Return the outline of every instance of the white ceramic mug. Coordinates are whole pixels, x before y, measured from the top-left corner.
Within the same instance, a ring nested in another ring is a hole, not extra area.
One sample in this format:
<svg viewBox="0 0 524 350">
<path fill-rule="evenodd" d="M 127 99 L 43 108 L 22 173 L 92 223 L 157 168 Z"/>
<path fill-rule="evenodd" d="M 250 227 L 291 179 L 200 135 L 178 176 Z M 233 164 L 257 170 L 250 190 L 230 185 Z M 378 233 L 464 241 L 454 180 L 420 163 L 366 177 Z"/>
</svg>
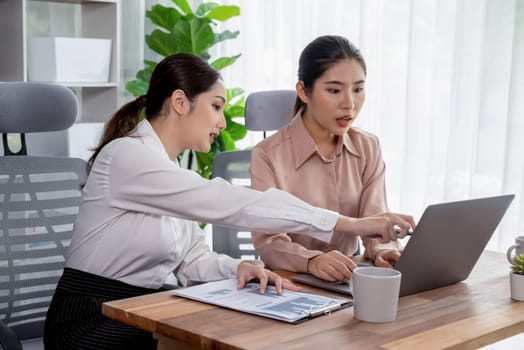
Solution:
<svg viewBox="0 0 524 350">
<path fill-rule="evenodd" d="M 515 250 L 515 255 L 519 255 L 523 253 L 524 253 L 524 236 L 517 236 L 515 240 L 516 243 L 510 246 L 507 251 L 507 259 L 511 265 L 512 263 L 513 265 L 513 250 Z"/>
<path fill-rule="evenodd" d="M 372 267 L 359 267 L 353 271 L 351 284 L 352 283 L 354 303 L 354 313 L 355 317 L 363 321 L 372 322 L 390 322 L 396 319 L 401 278 L 401 272 L 390 268 Z"/>
</svg>

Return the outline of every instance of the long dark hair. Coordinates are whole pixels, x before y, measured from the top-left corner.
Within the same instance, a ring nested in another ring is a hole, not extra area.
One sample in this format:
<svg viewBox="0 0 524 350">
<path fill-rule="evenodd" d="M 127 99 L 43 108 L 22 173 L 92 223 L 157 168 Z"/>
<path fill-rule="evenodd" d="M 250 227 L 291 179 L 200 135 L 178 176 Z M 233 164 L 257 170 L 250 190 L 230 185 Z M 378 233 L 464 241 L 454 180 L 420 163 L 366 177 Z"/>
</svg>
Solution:
<svg viewBox="0 0 524 350">
<path fill-rule="evenodd" d="M 118 110 L 106 124 L 104 131 L 98 146 L 94 148 L 94 152 L 88 161 L 87 170 L 90 171 L 95 160 L 102 148 L 114 139 L 127 136 L 134 131 L 140 119 L 140 113 L 144 109 L 145 118 L 151 121 L 160 115 L 166 99 L 170 97 L 175 90 L 179 89 L 183 91 L 191 102 L 200 94 L 209 90 L 221 78 L 220 74 L 205 61 L 199 57 L 189 54 L 175 54 L 165 58 L 155 67 L 150 80 L 147 93 L 124 105 Z"/>
<path fill-rule="evenodd" d="M 366 75 L 366 66 L 365 61 L 359 49 L 347 39 L 341 36 L 331 35 L 327 35 L 318 37 L 307 45 L 302 52 L 299 59 L 298 80 L 303 82 L 307 94 L 312 89 L 315 82 L 323 73 L 340 60 L 345 59 L 355 59 L 362 67 Z M 297 96 L 294 109 L 294 115 L 306 104 Z"/>
</svg>

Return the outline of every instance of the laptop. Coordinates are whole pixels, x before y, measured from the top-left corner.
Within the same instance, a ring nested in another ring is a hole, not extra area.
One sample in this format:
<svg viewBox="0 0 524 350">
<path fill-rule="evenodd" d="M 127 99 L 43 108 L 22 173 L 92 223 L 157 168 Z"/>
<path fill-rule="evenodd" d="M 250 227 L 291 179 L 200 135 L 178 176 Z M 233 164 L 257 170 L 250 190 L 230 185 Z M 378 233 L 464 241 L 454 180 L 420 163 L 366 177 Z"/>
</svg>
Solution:
<svg viewBox="0 0 524 350">
<path fill-rule="evenodd" d="M 465 280 L 469 275 L 495 230 L 515 196 L 514 194 L 451 202 L 431 205 L 427 207 L 418 223 L 416 228 L 406 245 L 402 254 L 394 268 L 402 273 L 401 285 L 399 295 L 403 296 L 448 285 Z M 302 274 L 291 277 L 293 281 L 310 285 L 345 294 L 351 295 L 351 286 L 346 282 L 327 282 L 308 274 Z"/>
</svg>

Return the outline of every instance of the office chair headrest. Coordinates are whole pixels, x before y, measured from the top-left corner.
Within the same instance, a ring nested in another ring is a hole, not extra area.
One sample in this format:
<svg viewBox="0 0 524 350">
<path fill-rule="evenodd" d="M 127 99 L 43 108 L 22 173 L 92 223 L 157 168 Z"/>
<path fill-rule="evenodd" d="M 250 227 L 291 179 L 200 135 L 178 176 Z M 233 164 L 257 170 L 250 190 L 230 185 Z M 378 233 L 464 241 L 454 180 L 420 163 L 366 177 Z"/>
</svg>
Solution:
<svg viewBox="0 0 524 350">
<path fill-rule="evenodd" d="M 248 130 L 257 131 L 267 131 L 278 130 L 289 122 L 293 116 L 293 112 L 296 96 L 295 90 L 274 90 L 272 91 L 262 91 L 249 94 L 246 100 L 245 113 L 245 125 Z"/>
<path fill-rule="evenodd" d="M 57 84 L 29 82 L 0 82 L 0 133 L 24 133 L 35 132 L 58 131 L 67 129 L 75 122 L 78 109 L 77 100 L 74 94 L 67 88 Z"/>
</svg>

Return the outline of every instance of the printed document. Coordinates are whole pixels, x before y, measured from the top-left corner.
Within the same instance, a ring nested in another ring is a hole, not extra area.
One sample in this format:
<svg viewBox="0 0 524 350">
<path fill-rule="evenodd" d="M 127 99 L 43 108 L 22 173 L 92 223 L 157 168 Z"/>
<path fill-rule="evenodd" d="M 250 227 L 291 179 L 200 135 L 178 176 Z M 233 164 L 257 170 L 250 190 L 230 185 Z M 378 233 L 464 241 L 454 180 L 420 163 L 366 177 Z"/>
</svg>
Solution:
<svg viewBox="0 0 524 350">
<path fill-rule="evenodd" d="M 347 299 L 335 298 L 314 294 L 283 290 L 282 295 L 278 295 L 274 286 L 267 286 L 265 294 L 260 294 L 259 283 L 248 283 L 244 289 L 237 290 L 237 279 L 228 279 L 219 281 L 211 282 L 185 288 L 173 290 L 172 294 L 178 296 L 244 312 L 271 318 L 292 323 L 297 323 L 313 317 L 331 313 L 336 310 L 352 306 L 352 301 Z"/>
</svg>

